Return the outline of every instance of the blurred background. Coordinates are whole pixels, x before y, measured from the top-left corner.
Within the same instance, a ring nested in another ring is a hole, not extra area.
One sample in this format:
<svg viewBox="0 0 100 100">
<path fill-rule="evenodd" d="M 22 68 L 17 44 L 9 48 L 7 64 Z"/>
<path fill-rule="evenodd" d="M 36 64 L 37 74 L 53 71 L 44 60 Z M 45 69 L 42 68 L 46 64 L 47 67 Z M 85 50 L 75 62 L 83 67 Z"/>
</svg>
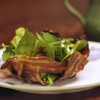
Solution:
<svg viewBox="0 0 100 100">
<path fill-rule="evenodd" d="M 0 43 L 4 43 L 9 44 L 9 42 L 14 35 L 15 31 L 15 29 L 21 26 L 28 28 L 30 31 L 35 32 L 39 32 L 44 30 L 45 29 L 51 29 L 55 31 L 60 33 L 61 37 L 65 37 L 77 35 L 83 33 L 85 33 L 84 32 L 80 23 L 76 18 L 65 9 L 63 2 L 63 0 L 0 0 Z M 83 15 L 85 16 L 88 10 L 89 4 L 89 0 L 69 0 L 72 5 Z"/>
</svg>

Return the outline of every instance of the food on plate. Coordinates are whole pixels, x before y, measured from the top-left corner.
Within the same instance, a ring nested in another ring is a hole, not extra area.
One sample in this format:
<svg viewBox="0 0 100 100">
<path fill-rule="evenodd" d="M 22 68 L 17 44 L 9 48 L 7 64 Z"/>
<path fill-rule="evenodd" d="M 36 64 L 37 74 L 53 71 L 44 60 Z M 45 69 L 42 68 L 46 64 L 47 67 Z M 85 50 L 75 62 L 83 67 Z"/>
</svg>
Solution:
<svg viewBox="0 0 100 100">
<path fill-rule="evenodd" d="M 88 58 L 89 52 L 88 41 L 84 39 L 79 40 L 81 39 L 66 38 L 62 38 L 55 36 L 55 32 L 49 31 L 40 32 L 42 33 L 40 34 L 38 33 L 34 34 L 27 29 L 21 27 L 16 30 L 16 34 L 12 40 L 11 39 L 11 44 L 9 45 L 2 44 L 5 49 L 3 53 L 2 58 L 4 62 L 5 63 L 1 65 L 1 69 L 10 71 L 13 75 L 15 75 L 19 78 L 26 81 L 31 83 L 34 82 L 39 83 L 43 85 L 53 85 L 54 82 L 58 82 L 63 80 L 67 78 L 70 78 L 76 75 L 79 71 L 83 70 L 84 66 L 86 65 L 88 61 L 87 56 Z"/>
<path fill-rule="evenodd" d="M 0 80 L 11 77 L 12 75 L 11 74 L 0 69 Z"/>
</svg>

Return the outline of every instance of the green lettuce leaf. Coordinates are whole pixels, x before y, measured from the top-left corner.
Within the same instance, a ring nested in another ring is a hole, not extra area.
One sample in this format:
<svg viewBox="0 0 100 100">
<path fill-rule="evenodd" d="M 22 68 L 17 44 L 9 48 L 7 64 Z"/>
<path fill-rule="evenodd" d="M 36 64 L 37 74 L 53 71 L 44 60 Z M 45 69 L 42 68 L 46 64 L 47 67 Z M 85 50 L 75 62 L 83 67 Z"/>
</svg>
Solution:
<svg viewBox="0 0 100 100">
<path fill-rule="evenodd" d="M 41 73 L 41 77 L 43 81 L 49 85 L 53 85 L 54 81 L 58 78 L 58 75 L 57 74 L 45 73 Z"/>
<path fill-rule="evenodd" d="M 30 32 L 26 29 L 25 32 L 24 36 L 22 37 L 15 51 L 15 55 L 26 55 L 31 56 L 33 53 L 35 43 L 36 39 L 36 37 Z"/>
<path fill-rule="evenodd" d="M 48 32 L 44 32 L 42 33 L 43 35 L 44 42 L 45 41 L 49 43 L 54 42 L 59 40 L 60 39 L 56 37 Z"/>
<path fill-rule="evenodd" d="M 15 36 L 10 42 L 16 49 L 21 39 L 25 33 L 25 28 L 21 27 L 17 29 L 16 29 L 15 33 L 16 35 Z"/>
<path fill-rule="evenodd" d="M 5 49 L 3 52 L 2 57 L 3 61 L 5 61 L 10 57 L 15 54 L 14 49 L 15 49 L 14 46 L 11 45 L 7 46 L 3 44 L 2 45 Z"/>
</svg>

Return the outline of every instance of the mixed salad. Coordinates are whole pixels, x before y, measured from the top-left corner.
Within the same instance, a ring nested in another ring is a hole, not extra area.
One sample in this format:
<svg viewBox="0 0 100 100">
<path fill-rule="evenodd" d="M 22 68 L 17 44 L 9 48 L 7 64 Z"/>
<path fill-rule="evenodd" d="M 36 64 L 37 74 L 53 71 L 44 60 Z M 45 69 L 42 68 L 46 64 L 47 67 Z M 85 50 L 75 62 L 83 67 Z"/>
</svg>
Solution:
<svg viewBox="0 0 100 100">
<path fill-rule="evenodd" d="M 75 51 L 79 52 L 86 47 L 87 47 L 88 43 L 88 41 L 87 41 L 83 39 L 84 40 L 78 40 L 80 39 L 75 40 L 72 38 L 63 38 L 57 37 L 49 32 L 40 32 L 43 34 L 36 33 L 38 32 L 34 33 L 30 32 L 29 30 L 23 27 L 19 27 L 17 30 L 16 28 L 15 35 L 11 41 L 10 40 L 10 45 L 8 45 L 2 44 L 2 45 L 5 49 L 2 56 L 3 61 L 5 61 L 6 62 L 10 57 L 15 55 L 19 55 L 34 56 L 34 57 L 40 54 L 42 54 L 50 58 L 55 61 L 60 62 L 64 61 L 64 60 L 69 58 Z M 42 80 L 46 83 L 50 85 L 52 85 L 54 81 L 58 78 L 57 74 L 49 73 L 41 73 Z"/>
</svg>

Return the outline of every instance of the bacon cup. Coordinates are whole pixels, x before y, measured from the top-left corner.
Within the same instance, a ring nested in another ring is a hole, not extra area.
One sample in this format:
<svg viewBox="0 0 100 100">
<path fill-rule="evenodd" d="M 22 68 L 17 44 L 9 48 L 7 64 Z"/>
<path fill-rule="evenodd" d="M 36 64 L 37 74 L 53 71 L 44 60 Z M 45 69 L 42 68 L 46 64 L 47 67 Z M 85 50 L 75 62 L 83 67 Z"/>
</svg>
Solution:
<svg viewBox="0 0 100 100">
<path fill-rule="evenodd" d="M 14 42 L 16 38 L 13 39 L 11 43 L 14 44 L 11 46 L 15 46 L 13 49 L 13 51 L 11 47 L 7 47 L 3 55 L 5 57 L 8 51 L 7 52 L 8 48 L 11 54 L 12 53 L 10 57 L 6 58 L 6 59 L 3 65 L 2 63 L 1 69 L 3 70 L 7 70 L 6 69 L 14 75 L 21 79 L 31 83 L 33 82 L 44 85 L 53 85 L 53 83 L 61 81 L 65 79 L 74 77 L 79 71 L 83 70 L 85 66 L 88 62 L 89 50 L 88 43 L 87 41 L 83 39 L 83 40 L 76 39 L 76 40 L 71 38 L 63 39 L 56 37 L 49 32 L 43 32 L 43 36 L 36 34 L 36 36 L 31 35 L 33 34 L 26 30 L 25 35 L 22 36 L 19 42 L 18 42 L 16 46 Z M 28 47 L 31 45 L 27 42 L 31 42 L 31 43 L 33 47 Z M 28 38 L 31 39 L 26 41 L 24 40 Z M 34 42 L 32 39 L 31 41 L 32 37 L 33 36 Z M 27 35 L 28 37 L 26 37 Z"/>
</svg>

